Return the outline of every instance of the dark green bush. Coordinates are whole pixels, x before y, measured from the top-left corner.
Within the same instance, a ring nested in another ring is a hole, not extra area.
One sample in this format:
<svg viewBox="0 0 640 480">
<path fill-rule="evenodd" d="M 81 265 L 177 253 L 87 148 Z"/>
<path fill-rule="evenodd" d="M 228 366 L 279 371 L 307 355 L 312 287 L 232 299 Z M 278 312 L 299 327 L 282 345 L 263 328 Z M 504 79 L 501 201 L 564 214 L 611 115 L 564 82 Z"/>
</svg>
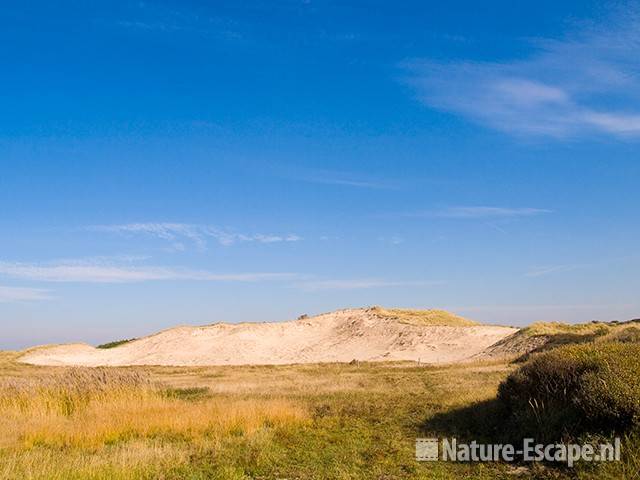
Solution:
<svg viewBox="0 0 640 480">
<path fill-rule="evenodd" d="M 114 348 L 121 345 L 128 343 L 132 341 L 137 340 L 137 338 L 133 338 L 129 339 L 124 339 L 106 343 L 105 344 L 97 345 L 96 348 L 101 349 L 107 349 Z"/>
<path fill-rule="evenodd" d="M 563 347 L 535 356 L 508 377 L 499 387 L 498 398 L 504 409 L 505 421 L 508 431 L 514 436 L 535 438 L 542 441 L 555 441 L 565 437 L 572 437 L 590 433 L 603 433 L 622 432 L 640 424 L 640 345 L 633 343 L 592 343 Z"/>
</svg>

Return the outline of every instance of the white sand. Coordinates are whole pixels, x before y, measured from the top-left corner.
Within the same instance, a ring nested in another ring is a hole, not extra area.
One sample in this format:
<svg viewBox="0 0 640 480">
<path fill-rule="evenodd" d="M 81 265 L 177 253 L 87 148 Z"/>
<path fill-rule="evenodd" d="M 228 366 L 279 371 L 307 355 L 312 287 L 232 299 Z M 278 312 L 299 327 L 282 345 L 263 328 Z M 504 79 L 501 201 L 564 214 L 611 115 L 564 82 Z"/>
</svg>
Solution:
<svg viewBox="0 0 640 480">
<path fill-rule="evenodd" d="M 202 327 L 177 327 L 110 349 L 98 349 L 85 344 L 74 344 L 36 348 L 26 353 L 19 361 L 37 365 L 113 366 L 138 365 L 160 365 L 183 366 L 206 365 L 278 364 L 363 361 L 409 360 L 433 364 L 457 362 L 469 359 L 517 330 L 509 327 L 479 325 L 467 327 L 408 325 L 395 319 L 381 317 L 370 309 L 347 309 L 300 320 L 275 323 L 218 324 Z"/>
</svg>

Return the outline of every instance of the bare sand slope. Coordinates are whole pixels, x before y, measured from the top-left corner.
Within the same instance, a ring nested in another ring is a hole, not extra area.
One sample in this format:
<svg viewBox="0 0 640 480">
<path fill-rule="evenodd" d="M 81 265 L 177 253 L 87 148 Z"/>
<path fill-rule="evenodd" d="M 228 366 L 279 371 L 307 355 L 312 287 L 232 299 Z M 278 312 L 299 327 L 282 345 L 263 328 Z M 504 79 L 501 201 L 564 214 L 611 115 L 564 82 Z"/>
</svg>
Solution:
<svg viewBox="0 0 640 480">
<path fill-rule="evenodd" d="M 406 315 L 407 311 L 370 309 L 348 309 L 297 320 L 275 323 L 216 324 L 202 327 L 177 327 L 109 349 L 98 349 L 85 344 L 75 344 L 36 348 L 21 357 L 22 362 L 40 365 L 111 366 L 140 365 L 160 365 L 183 366 L 207 365 L 280 364 L 329 362 L 410 360 L 428 363 L 449 363 L 469 359 L 517 330 L 509 327 L 478 325 L 442 311 L 422 311 L 418 316 Z M 437 312 L 439 320 L 424 322 L 425 312 Z M 405 312 L 397 315 L 392 312 Z"/>
</svg>

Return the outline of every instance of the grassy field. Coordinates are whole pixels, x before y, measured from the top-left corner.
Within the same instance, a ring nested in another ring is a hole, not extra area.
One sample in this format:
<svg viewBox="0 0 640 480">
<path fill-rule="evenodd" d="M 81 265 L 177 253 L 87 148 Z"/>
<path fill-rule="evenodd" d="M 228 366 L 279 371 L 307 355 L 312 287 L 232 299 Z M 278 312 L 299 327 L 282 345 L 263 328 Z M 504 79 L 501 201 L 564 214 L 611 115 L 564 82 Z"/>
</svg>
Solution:
<svg viewBox="0 0 640 480">
<path fill-rule="evenodd" d="M 441 367 L 423 367 L 412 364 L 348 364 L 236 367 L 159 367 L 104 369 L 73 369 L 27 366 L 15 362 L 16 353 L 2 352 L 0 362 L 0 479 L 142 479 L 389 479 L 598 478 L 596 472 L 500 464 L 474 464 L 414 461 L 414 438 L 433 435 L 476 436 L 484 427 L 480 408 L 495 397 L 499 383 L 515 368 L 510 364 L 493 362 Z M 611 478 L 622 478 L 618 469 Z"/>
</svg>

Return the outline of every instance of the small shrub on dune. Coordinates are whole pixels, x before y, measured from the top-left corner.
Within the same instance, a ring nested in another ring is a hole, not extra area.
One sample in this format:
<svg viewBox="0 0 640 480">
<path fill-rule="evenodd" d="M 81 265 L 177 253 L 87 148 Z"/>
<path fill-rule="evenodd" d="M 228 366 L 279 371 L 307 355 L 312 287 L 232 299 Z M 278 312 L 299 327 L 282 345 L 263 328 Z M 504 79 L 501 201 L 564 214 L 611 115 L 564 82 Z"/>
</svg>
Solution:
<svg viewBox="0 0 640 480">
<path fill-rule="evenodd" d="M 101 349 L 109 349 L 117 347 L 134 341 L 138 339 L 136 338 L 132 338 L 128 339 L 124 339 L 110 342 L 102 344 L 96 346 L 96 348 Z"/>
<path fill-rule="evenodd" d="M 633 343 L 591 343 L 560 348 L 535 356 L 508 377 L 499 387 L 498 398 L 505 410 L 506 425 L 511 436 L 532 437 L 542 441 L 555 441 L 562 438 L 592 433 L 603 433 L 622 432 L 640 425 L 640 345 Z"/>
</svg>

